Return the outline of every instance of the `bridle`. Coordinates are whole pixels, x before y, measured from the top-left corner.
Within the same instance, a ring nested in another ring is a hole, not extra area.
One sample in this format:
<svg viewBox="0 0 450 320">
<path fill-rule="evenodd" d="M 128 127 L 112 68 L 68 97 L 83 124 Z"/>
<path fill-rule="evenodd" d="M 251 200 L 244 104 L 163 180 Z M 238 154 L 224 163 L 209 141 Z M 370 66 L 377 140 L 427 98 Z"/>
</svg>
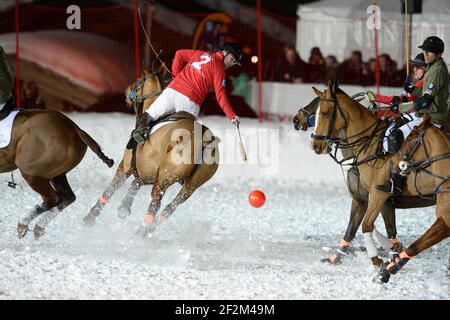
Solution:
<svg viewBox="0 0 450 320">
<path fill-rule="evenodd" d="M 136 103 L 141 103 L 145 101 L 147 99 L 153 97 L 158 96 L 162 93 L 162 89 L 161 91 L 145 94 L 143 94 L 144 85 L 147 80 L 151 77 L 155 76 L 158 77 L 157 73 L 151 72 L 153 73 L 146 73 L 142 79 L 138 79 L 131 87 L 127 97 L 133 102 Z M 140 94 L 138 94 L 139 89 L 140 90 Z"/>
<path fill-rule="evenodd" d="M 384 127 L 380 127 L 381 121 L 376 121 L 368 127 L 354 135 L 350 137 L 346 137 L 345 139 L 337 137 L 332 137 L 338 110 L 345 122 L 344 128 L 348 126 L 347 119 L 344 115 L 344 112 L 339 105 L 335 90 L 332 91 L 333 99 L 319 99 L 319 104 L 321 101 L 333 103 L 330 125 L 326 136 L 311 134 L 312 139 L 321 141 L 325 141 L 330 148 L 334 145 L 335 147 L 335 155 L 333 156 L 330 151 L 330 156 L 340 165 L 351 158 L 337 161 L 336 153 L 338 149 L 343 149 L 359 147 L 356 152 L 352 166 L 358 166 L 362 164 L 378 158 L 380 154 L 378 149 L 374 154 L 367 157 L 362 160 L 358 161 L 358 156 L 364 148 L 368 147 L 371 141 L 379 132 L 384 131 Z M 349 139 L 353 138 L 361 136 L 352 142 L 348 142 Z M 368 135 L 362 135 L 365 133 L 371 131 Z"/>
<path fill-rule="evenodd" d="M 315 140 L 324 141 L 325 141 L 329 144 L 335 143 L 336 142 L 340 142 L 341 139 L 332 137 L 332 133 L 333 133 L 337 115 L 337 111 L 338 109 L 340 113 L 344 120 L 347 121 L 345 117 L 343 116 L 343 112 L 339 106 L 335 91 L 333 89 L 332 92 L 332 99 L 322 98 L 319 99 L 319 103 L 322 102 L 329 102 L 333 103 L 333 105 L 330 124 L 329 123 L 328 131 L 326 136 L 322 135 L 316 135 L 313 133 L 311 134 L 311 138 Z"/>
</svg>

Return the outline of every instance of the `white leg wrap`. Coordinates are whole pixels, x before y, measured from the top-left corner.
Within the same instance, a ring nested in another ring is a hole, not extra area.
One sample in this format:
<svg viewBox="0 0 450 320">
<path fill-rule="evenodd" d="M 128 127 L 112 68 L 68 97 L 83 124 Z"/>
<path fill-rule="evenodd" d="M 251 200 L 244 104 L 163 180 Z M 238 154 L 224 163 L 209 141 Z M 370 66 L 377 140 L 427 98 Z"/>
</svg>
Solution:
<svg viewBox="0 0 450 320">
<path fill-rule="evenodd" d="M 39 213 L 37 213 L 36 210 L 32 210 L 31 212 L 20 220 L 19 223 L 23 225 L 30 225 L 28 224 L 38 216 L 41 214 Z"/>
<path fill-rule="evenodd" d="M 378 256 L 378 250 L 376 247 L 375 241 L 374 241 L 373 237 L 372 232 L 366 232 L 368 233 L 363 233 L 363 235 L 367 251 L 369 258 Z"/>
<path fill-rule="evenodd" d="M 392 246 L 391 240 L 379 232 L 375 229 L 374 229 L 373 233 L 373 237 L 384 249 L 389 250 Z"/>
<path fill-rule="evenodd" d="M 61 213 L 61 209 L 60 211 L 57 207 L 55 207 L 42 214 L 42 216 L 38 221 L 36 224 L 43 228 L 45 228 L 48 223 L 53 219 L 60 213 Z"/>
</svg>

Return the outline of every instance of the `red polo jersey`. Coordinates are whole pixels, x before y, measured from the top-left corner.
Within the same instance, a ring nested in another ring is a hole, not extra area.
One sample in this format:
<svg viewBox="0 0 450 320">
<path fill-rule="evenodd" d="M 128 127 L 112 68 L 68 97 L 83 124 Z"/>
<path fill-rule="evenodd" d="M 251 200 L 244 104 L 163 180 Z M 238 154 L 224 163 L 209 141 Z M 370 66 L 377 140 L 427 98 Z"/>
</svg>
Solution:
<svg viewBox="0 0 450 320">
<path fill-rule="evenodd" d="M 208 92 L 212 89 L 214 89 L 218 103 L 226 115 L 230 120 L 236 115 L 227 97 L 225 87 L 226 76 L 223 64 L 223 55 L 219 52 L 211 53 L 211 52 L 196 50 L 178 50 L 175 55 L 172 67 L 172 73 L 174 77 L 168 87 L 179 92 L 187 97 L 196 104 L 200 106 L 204 100 Z"/>
</svg>

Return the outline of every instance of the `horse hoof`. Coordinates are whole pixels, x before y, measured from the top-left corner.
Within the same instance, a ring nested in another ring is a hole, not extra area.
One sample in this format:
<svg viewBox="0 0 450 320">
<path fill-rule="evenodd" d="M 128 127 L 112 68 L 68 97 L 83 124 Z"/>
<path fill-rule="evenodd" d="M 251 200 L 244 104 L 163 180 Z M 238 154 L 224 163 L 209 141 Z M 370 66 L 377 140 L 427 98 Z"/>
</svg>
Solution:
<svg viewBox="0 0 450 320">
<path fill-rule="evenodd" d="M 85 226 L 90 227 L 94 226 L 95 222 L 96 222 L 96 218 L 89 214 L 88 215 L 84 217 L 82 221 Z"/>
<path fill-rule="evenodd" d="M 372 262 L 375 267 L 381 267 L 383 264 L 383 260 L 382 260 L 377 256 L 373 257 L 370 258 Z"/>
<path fill-rule="evenodd" d="M 144 226 L 140 226 L 135 234 L 135 236 L 140 238 L 144 239 L 144 240 L 152 237 L 152 234 L 155 229 L 154 226 L 147 226 L 149 227 Z"/>
<path fill-rule="evenodd" d="M 383 284 L 388 283 L 391 275 L 387 269 L 386 268 L 384 263 L 380 268 L 380 269 L 377 275 L 374 279 L 374 282 L 377 282 Z"/>
<path fill-rule="evenodd" d="M 34 229 L 33 230 L 34 236 L 36 240 L 40 238 L 44 233 L 45 232 L 45 228 L 38 225 L 35 225 Z"/>
<path fill-rule="evenodd" d="M 26 234 L 28 230 L 28 225 L 23 225 L 25 224 L 18 223 L 17 230 L 19 239 L 23 238 Z"/>
<path fill-rule="evenodd" d="M 341 254 L 337 253 L 333 253 L 330 257 L 322 259 L 321 258 L 321 262 L 324 262 L 329 263 L 333 265 L 337 265 L 341 263 Z"/>
<path fill-rule="evenodd" d="M 122 207 L 119 207 L 117 214 L 119 218 L 124 219 L 129 215 L 130 215 L 131 211 L 130 208 L 125 207 L 121 206 Z"/>
</svg>

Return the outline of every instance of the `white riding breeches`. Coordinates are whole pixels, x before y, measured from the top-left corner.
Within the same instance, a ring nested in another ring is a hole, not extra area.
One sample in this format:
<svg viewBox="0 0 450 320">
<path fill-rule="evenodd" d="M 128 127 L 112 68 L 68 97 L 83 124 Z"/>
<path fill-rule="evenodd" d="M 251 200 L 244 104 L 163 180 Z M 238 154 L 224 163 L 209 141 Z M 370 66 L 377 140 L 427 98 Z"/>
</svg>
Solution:
<svg viewBox="0 0 450 320">
<path fill-rule="evenodd" d="M 424 118 L 420 118 L 416 117 L 414 113 L 407 113 L 406 115 L 405 113 L 405 118 L 409 119 L 413 119 L 407 123 L 399 128 L 403 133 L 404 140 L 410 134 L 413 129 L 421 124 Z M 396 122 L 392 122 L 386 131 L 385 134 L 383 141 L 383 147 L 386 152 L 388 151 L 388 137 L 391 131 L 394 127 Z"/>
<path fill-rule="evenodd" d="M 197 118 L 199 114 L 200 107 L 192 101 L 187 97 L 177 91 L 170 88 L 165 88 L 161 94 L 146 111 L 153 119 L 153 120 L 157 120 L 163 116 L 176 112 L 183 111 L 187 112 L 191 114 Z"/>
</svg>

